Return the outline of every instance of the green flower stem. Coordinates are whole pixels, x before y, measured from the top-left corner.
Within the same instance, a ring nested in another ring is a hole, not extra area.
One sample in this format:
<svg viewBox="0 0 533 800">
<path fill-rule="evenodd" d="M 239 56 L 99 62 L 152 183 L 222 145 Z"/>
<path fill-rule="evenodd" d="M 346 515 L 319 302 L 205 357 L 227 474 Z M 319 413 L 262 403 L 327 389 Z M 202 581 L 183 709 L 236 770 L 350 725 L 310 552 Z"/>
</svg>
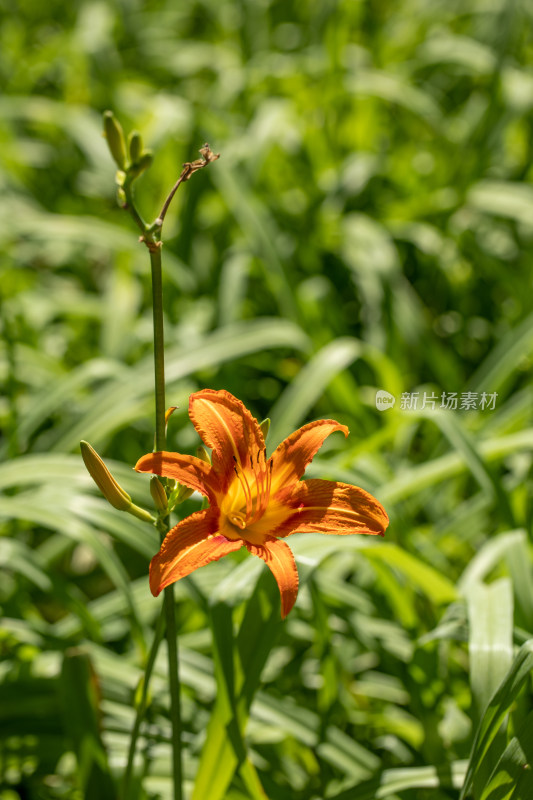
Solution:
<svg viewBox="0 0 533 800">
<path fill-rule="evenodd" d="M 165 450 L 166 441 L 164 353 L 163 304 L 161 258 L 161 244 L 155 236 L 146 241 L 150 253 L 152 277 L 154 348 L 155 402 L 156 407 L 155 414 L 156 422 L 155 451 Z M 168 653 L 168 663 L 171 706 L 170 711 L 172 730 L 173 775 L 174 785 L 174 800 L 182 800 L 181 733 L 180 688 L 174 594 L 172 585 L 164 589 L 164 604 Z M 162 539 L 168 527 L 168 516 L 162 531 Z"/>
<path fill-rule="evenodd" d="M 164 341 L 163 314 L 162 272 L 161 265 L 161 243 L 156 241 L 149 243 L 152 277 L 153 321 L 154 343 L 155 396 L 155 420 L 156 424 L 155 441 L 155 451 L 165 450 L 166 440 L 165 401 Z"/>
<path fill-rule="evenodd" d="M 126 200 L 126 207 L 136 224 L 144 235 L 148 227 L 147 224 L 141 216 L 134 202 L 133 193 L 132 181 L 127 178 L 123 188 Z"/>
<path fill-rule="evenodd" d="M 132 776 L 136 746 L 141 726 L 146 710 L 147 705 L 149 684 L 154 664 L 165 629 L 165 609 L 162 609 L 159 616 L 153 640 L 149 654 L 143 678 L 141 697 L 137 706 L 136 715 L 132 731 L 127 763 L 122 786 L 122 800 L 128 800 L 130 793 L 131 776 Z"/>
<path fill-rule="evenodd" d="M 164 589 L 164 601 L 168 654 L 168 662 L 171 705 L 170 710 L 171 714 L 172 732 L 173 772 L 174 790 L 174 800 L 182 800 L 182 769 L 181 746 L 181 724 L 180 691 L 179 671 L 176 624 L 175 615 L 174 586 L 172 585 Z"/>
<path fill-rule="evenodd" d="M 146 510 L 139 507 L 134 504 L 132 504 L 125 510 L 129 513 L 141 520 L 145 522 L 154 523 L 156 522 L 156 518 Z"/>
<path fill-rule="evenodd" d="M 200 150 L 201 158 L 184 164 L 180 176 L 166 199 L 160 214 L 152 224 L 148 225 L 137 210 L 134 200 L 132 184 L 135 176 L 119 162 L 123 156 L 120 151 L 117 163 L 124 171 L 117 173 L 119 201 L 129 212 L 142 234 L 140 241 L 144 243 L 150 252 L 152 283 L 154 346 L 155 402 L 155 451 L 165 450 L 166 442 L 164 350 L 163 303 L 161 256 L 161 232 L 166 213 L 179 186 L 196 172 L 219 158 L 206 143 Z M 168 654 L 168 664 L 171 706 L 174 800 L 183 800 L 182 781 L 181 730 L 180 689 L 174 590 L 172 585 L 164 589 L 164 607 L 148 659 L 141 700 L 139 704 L 132 734 L 124 783 L 124 800 L 128 800 L 136 744 L 142 719 L 146 708 L 148 683 L 162 635 L 162 619 L 165 619 Z M 128 511 L 141 519 L 154 521 L 152 516 L 132 504 Z M 169 516 L 158 519 L 157 527 L 163 539 L 169 529 Z M 106 134 L 109 142 L 113 131 Z M 112 154 L 117 162 L 116 155 L 111 147 Z"/>
</svg>

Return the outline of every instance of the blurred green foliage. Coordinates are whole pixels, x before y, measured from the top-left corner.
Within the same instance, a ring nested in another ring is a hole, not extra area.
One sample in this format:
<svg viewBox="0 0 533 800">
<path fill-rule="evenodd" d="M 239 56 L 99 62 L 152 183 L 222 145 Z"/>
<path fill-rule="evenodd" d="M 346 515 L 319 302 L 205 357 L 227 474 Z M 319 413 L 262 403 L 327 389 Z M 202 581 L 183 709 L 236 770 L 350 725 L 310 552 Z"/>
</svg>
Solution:
<svg viewBox="0 0 533 800">
<path fill-rule="evenodd" d="M 270 800 L 458 798 L 465 775 L 476 800 L 530 799 L 531 702 L 529 638 L 533 632 L 531 552 L 533 424 L 531 274 L 533 254 L 533 10 L 525 0 L 283 2 L 270 0 L 47 3 L 0 1 L 0 270 L 3 463 L 0 467 L 0 800 L 103 797 L 124 767 L 136 691 L 159 607 L 148 591 L 147 564 L 158 545 L 156 532 L 106 506 L 86 476 L 77 445 L 86 438 L 102 453 L 135 502 L 150 508 L 149 483 L 130 468 L 153 442 L 150 279 L 146 253 L 129 218 L 114 202 L 114 166 L 102 135 L 102 111 L 111 108 L 127 130 L 140 129 L 156 160 L 136 184 L 142 215 L 153 220 L 180 170 L 206 140 L 222 157 L 179 190 L 165 224 L 164 251 L 168 402 L 179 406 L 169 425 L 169 446 L 191 453 L 199 442 L 186 416 L 187 394 L 199 387 L 226 388 L 247 403 L 259 419 L 271 416 L 270 446 L 307 419 L 332 416 L 351 427 L 348 442 L 330 440 L 308 474 L 361 484 L 382 499 L 393 521 L 384 543 L 310 536 L 293 543 L 303 584 L 296 607 L 284 626 L 269 627 L 265 669 L 239 710 L 248 756 L 234 776 L 211 754 L 227 720 L 217 704 L 224 676 L 215 670 L 210 619 L 235 625 L 235 654 L 246 637 L 245 599 L 278 611 L 275 587 L 256 585 L 260 564 L 237 557 L 213 564 L 177 585 L 182 669 L 186 787 L 191 795 L 199 762 L 227 800 L 254 798 L 253 764 Z M 166 665 L 159 655 L 137 764 L 139 797 L 170 797 Z M 494 410 L 402 410 L 401 393 L 497 392 Z M 397 397 L 394 410 L 377 411 L 374 394 L 381 388 Z M 211 708 L 215 714 L 201 760 Z"/>
</svg>

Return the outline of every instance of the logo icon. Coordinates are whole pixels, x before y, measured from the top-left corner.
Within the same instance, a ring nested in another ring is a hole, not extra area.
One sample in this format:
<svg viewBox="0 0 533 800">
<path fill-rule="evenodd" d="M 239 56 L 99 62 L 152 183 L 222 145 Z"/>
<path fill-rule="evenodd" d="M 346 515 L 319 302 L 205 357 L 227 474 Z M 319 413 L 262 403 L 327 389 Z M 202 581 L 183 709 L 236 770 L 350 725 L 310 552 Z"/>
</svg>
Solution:
<svg viewBox="0 0 533 800">
<path fill-rule="evenodd" d="M 393 395 L 388 392 L 384 390 L 379 390 L 376 394 L 376 408 L 381 411 L 392 409 L 394 407 L 396 399 Z"/>
</svg>

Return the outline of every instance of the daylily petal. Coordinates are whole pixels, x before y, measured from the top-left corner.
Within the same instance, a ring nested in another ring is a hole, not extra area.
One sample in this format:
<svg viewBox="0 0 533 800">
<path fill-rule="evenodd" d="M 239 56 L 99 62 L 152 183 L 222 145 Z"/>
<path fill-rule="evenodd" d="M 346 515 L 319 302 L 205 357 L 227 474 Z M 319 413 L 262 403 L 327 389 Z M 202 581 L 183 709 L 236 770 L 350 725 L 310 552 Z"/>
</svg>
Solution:
<svg viewBox="0 0 533 800">
<path fill-rule="evenodd" d="M 311 479 L 299 482 L 291 491 L 287 489 L 284 497 L 278 496 L 279 502 L 285 502 L 296 511 L 273 533 L 282 537 L 301 532 L 314 532 L 336 534 L 377 534 L 383 536 L 389 522 L 388 516 L 380 503 L 371 495 L 362 489 L 348 484 L 324 480 Z"/>
<path fill-rule="evenodd" d="M 218 532 L 218 509 L 209 509 L 191 514 L 167 533 L 160 550 L 152 560 L 150 566 L 150 590 L 155 597 L 167 586 L 192 572 L 196 569 L 239 549 L 244 544 L 241 540 L 229 541 Z"/>
<path fill-rule="evenodd" d="M 272 492 L 274 493 L 281 488 L 297 481 L 301 478 L 307 466 L 322 445 L 326 437 L 336 430 L 342 430 L 346 437 L 349 432 L 347 427 L 333 420 L 318 420 L 305 425 L 293 433 L 280 444 L 272 455 L 273 466 L 272 481 Z"/>
<path fill-rule="evenodd" d="M 216 495 L 220 490 L 220 483 L 217 475 L 209 464 L 193 456 L 161 451 L 144 455 L 136 464 L 135 470 L 142 473 L 150 473 L 175 479 L 189 488 L 194 489 L 207 496 L 211 503 L 215 502 Z"/>
<path fill-rule="evenodd" d="M 349 429 L 334 420 L 318 420 L 300 428 L 279 445 L 271 459 L 267 459 L 263 433 L 258 423 L 241 402 L 226 391 L 202 390 L 191 395 L 189 407 L 190 418 L 205 444 L 212 449 L 212 465 L 199 458 L 168 452 L 150 453 L 140 459 L 136 467 L 139 472 L 149 472 L 176 479 L 181 483 L 206 495 L 211 507 L 186 518 L 167 534 L 159 552 L 152 560 L 150 567 L 150 586 L 154 596 L 170 584 L 204 565 L 240 548 L 244 544 L 249 552 L 263 559 L 276 579 L 281 594 L 282 614 L 284 619 L 295 603 L 298 589 L 298 575 L 293 555 L 285 542 L 276 538 L 302 532 L 345 534 L 365 533 L 383 535 L 389 519 L 380 503 L 364 490 L 347 484 L 320 480 L 300 481 L 305 469 L 329 434 L 339 429 L 347 436 Z"/>
<path fill-rule="evenodd" d="M 197 431 L 206 445 L 213 450 L 212 456 L 213 468 L 223 479 L 225 487 L 234 478 L 236 464 L 241 469 L 254 469 L 260 452 L 265 450 L 263 434 L 257 421 L 240 401 L 228 392 L 222 390 L 218 391 L 208 389 L 191 394 L 189 404 L 189 415 Z"/>
<path fill-rule="evenodd" d="M 283 619 L 288 615 L 297 598 L 299 578 L 293 554 L 287 544 L 270 536 L 263 545 L 245 544 L 249 552 L 260 557 L 267 564 L 277 581 L 281 597 L 281 615 Z"/>
</svg>

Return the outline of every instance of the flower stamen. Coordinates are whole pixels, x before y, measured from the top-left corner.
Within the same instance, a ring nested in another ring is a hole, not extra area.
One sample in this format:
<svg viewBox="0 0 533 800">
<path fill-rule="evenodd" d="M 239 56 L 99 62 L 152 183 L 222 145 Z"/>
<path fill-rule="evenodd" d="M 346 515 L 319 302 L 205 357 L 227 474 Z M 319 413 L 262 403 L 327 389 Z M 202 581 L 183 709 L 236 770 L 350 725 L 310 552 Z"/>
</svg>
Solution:
<svg viewBox="0 0 533 800">
<path fill-rule="evenodd" d="M 270 490 L 272 466 L 272 462 L 270 462 L 270 469 L 267 469 L 266 454 L 266 449 L 258 452 L 257 457 L 258 470 L 255 474 L 257 492 L 255 513 L 251 521 L 253 523 L 260 519 L 267 509 L 270 497 Z"/>
<path fill-rule="evenodd" d="M 253 508 L 253 499 L 251 490 L 245 473 L 238 463 L 234 455 L 233 457 L 235 462 L 234 469 L 236 475 L 238 479 L 244 494 L 246 505 L 246 515 L 247 519 L 251 515 Z"/>
<path fill-rule="evenodd" d="M 243 517 L 240 513 L 228 513 L 228 519 L 231 524 L 237 527 L 241 530 L 245 530 L 246 526 L 246 523 Z"/>
</svg>

